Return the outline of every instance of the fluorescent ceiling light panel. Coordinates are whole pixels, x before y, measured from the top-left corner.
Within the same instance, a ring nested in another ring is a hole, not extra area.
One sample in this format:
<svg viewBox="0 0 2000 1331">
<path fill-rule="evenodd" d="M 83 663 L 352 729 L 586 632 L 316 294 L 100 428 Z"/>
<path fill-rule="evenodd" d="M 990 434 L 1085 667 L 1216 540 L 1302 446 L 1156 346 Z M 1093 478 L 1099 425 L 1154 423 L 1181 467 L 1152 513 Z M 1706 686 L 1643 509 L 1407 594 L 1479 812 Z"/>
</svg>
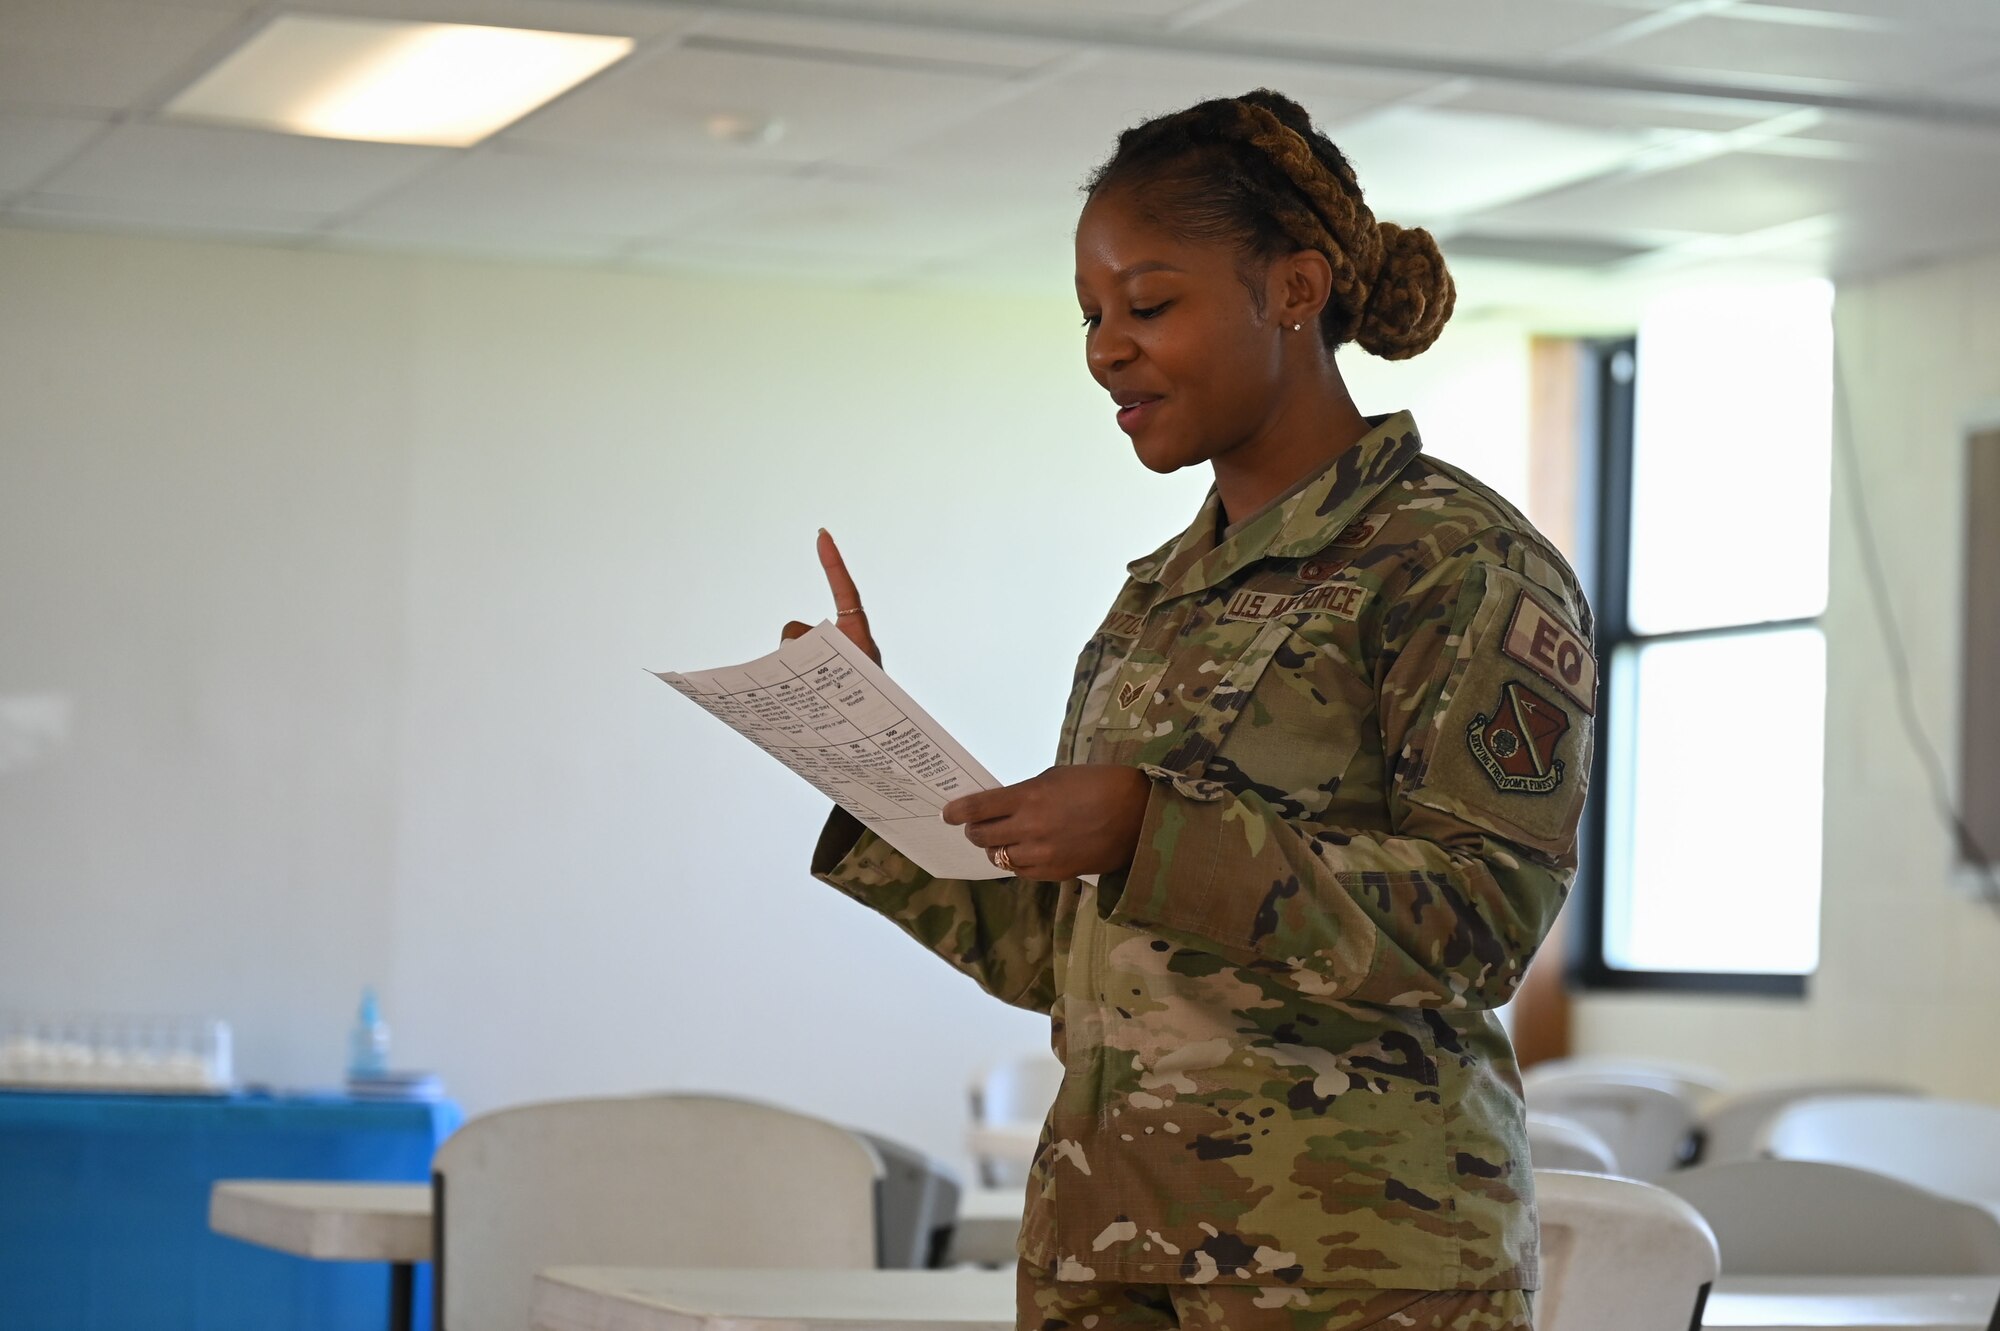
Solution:
<svg viewBox="0 0 2000 1331">
<path fill-rule="evenodd" d="M 635 45 L 630 37 L 547 32 L 510 28 L 284 14 L 280 16 L 168 104 L 165 112 L 176 117 L 232 123 L 319 137 L 442 146 L 470 146 L 624 57 Z"/>
<path fill-rule="evenodd" d="M 1667 135 L 1661 131 L 1581 127 L 1519 116 L 1469 113 L 1418 107 L 1395 107 L 1340 124 L 1329 133 L 1352 162 L 1371 209 L 1383 220 L 1415 223 L 1470 214 L 1612 170 Z"/>
</svg>

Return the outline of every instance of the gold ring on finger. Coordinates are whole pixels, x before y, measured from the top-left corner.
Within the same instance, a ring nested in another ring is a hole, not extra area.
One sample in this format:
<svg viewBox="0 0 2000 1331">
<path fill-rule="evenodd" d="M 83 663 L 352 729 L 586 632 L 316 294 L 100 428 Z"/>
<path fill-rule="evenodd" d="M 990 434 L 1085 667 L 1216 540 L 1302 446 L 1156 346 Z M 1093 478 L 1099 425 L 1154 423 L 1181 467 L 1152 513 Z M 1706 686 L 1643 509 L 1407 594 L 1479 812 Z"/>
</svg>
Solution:
<svg viewBox="0 0 2000 1331">
<path fill-rule="evenodd" d="M 1009 847 L 1002 846 L 994 848 L 989 851 L 989 857 L 994 865 L 1006 872 L 1011 873 L 1015 872 L 1015 867 L 1009 853 Z"/>
</svg>

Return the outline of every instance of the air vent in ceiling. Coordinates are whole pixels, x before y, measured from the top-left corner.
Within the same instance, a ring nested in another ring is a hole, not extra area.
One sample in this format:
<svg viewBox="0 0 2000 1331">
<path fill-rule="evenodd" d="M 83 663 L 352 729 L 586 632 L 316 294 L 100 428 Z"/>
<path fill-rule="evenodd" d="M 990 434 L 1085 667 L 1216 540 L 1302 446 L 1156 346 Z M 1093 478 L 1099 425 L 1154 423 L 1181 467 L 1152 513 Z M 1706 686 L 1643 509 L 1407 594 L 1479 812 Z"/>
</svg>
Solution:
<svg viewBox="0 0 2000 1331">
<path fill-rule="evenodd" d="M 1508 235 L 1484 233 L 1461 233 L 1447 238 L 1441 246 L 1448 260 L 1453 257 L 1482 258 L 1567 267 L 1602 267 L 1649 253 L 1650 247 L 1611 241 L 1564 236 Z"/>
</svg>

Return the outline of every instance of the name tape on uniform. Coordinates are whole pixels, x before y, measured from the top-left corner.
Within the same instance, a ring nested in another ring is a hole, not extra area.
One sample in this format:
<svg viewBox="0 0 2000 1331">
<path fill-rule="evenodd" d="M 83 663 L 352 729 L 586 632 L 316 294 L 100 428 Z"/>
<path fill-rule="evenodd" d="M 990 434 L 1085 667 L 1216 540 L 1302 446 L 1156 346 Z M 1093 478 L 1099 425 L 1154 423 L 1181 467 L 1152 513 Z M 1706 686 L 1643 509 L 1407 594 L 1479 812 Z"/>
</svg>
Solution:
<svg viewBox="0 0 2000 1331">
<path fill-rule="evenodd" d="M 1363 584 L 1352 582 L 1329 582 L 1292 594 L 1241 590 L 1233 595 L 1221 617 L 1223 621 L 1262 621 L 1297 613 L 1326 613 L 1351 622 L 1357 620 L 1365 602 L 1367 590 Z"/>
<path fill-rule="evenodd" d="M 1529 593 L 1522 592 L 1502 646 L 1508 656 L 1548 679 L 1593 716 L 1597 666 L 1590 646 Z"/>
<path fill-rule="evenodd" d="M 1113 611 L 1102 624 L 1101 631 L 1112 636 L 1121 637 L 1137 637 L 1144 624 L 1144 618 L 1136 613 Z"/>
</svg>

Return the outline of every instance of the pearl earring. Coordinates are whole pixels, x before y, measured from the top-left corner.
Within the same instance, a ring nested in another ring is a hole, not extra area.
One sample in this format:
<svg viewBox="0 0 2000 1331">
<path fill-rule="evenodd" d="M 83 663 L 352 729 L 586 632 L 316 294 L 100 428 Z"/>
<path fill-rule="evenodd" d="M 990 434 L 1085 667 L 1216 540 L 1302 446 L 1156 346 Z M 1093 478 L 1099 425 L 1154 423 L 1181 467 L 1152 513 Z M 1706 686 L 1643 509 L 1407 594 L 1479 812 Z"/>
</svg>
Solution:
<svg viewBox="0 0 2000 1331">
<path fill-rule="evenodd" d="M 1302 330 L 1302 324 L 1295 322 L 1291 327 L 1291 331 L 1298 332 Z"/>
</svg>

